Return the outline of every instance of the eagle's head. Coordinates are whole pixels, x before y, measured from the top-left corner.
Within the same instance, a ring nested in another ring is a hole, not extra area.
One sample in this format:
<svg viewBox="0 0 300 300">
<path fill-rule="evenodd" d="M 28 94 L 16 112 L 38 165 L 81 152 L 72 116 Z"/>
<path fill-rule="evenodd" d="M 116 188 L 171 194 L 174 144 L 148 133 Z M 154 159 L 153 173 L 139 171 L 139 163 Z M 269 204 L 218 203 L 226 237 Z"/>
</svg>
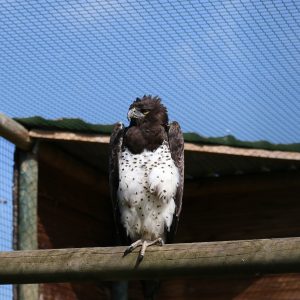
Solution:
<svg viewBox="0 0 300 300">
<path fill-rule="evenodd" d="M 165 106 L 161 104 L 161 100 L 158 96 L 152 97 L 151 95 L 147 96 L 145 94 L 142 98 L 138 98 L 130 105 L 128 113 L 128 118 L 131 126 L 138 126 L 142 124 L 149 123 L 149 122 L 153 124 L 158 123 L 163 126 L 167 126 L 168 122 L 168 117 L 167 110 Z"/>
</svg>

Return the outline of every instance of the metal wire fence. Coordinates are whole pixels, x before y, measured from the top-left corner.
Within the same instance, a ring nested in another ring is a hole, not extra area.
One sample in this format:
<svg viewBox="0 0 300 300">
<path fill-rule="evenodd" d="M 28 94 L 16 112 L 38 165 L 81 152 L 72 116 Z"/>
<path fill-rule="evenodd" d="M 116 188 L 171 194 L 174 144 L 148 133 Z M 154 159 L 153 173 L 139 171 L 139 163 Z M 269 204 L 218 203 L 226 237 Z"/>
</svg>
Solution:
<svg viewBox="0 0 300 300">
<path fill-rule="evenodd" d="M 185 131 L 195 131 L 206 136 L 222 136 L 230 133 L 243 140 L 266 140 L 286 143 L 299 141 L 300 127 L 299 119 L 300 67 L 300 28 L 299 24 L 300 10 L 299 1 L 219 1 L 215 0 L 171 1 L 142 1 L 128 0 L 98 1 L 94 0 L 80 1 L 35 1 L 22 0 L 18 1 L 0 1 L 1 27 L 0 43 L 1 79 L 0 95 L 2 108 L 7 115 L 20 117 L 38 115 L 49 118 L 80 117 L 94 123 L 112 123 L 118 121 L 126 121 L 127 106 L 135 97 L 150 94 L 160 95 L 167 105 L 172 119 L 177 119 Z"/>
<path fill-rule="evenodd" d="M 2 138 L 0 138 L 0 251 L 9 251 L 13 249 L 13 211 L 12 194 L 13 172 L 13 159 L 14 145 L 13 145 Z M 12 299 L 12 286 L 8 285 L 0 286 L 0 300 Z"/>
<path fill-rule="evenodd" d="M 265 1 L 222 1 L 212 0 L 172 1 L 159 0 L 151 1 L 119 0 L 105 1 L 89 0 L 51 1 L 20 0 L 16 1 L 0 1 L 0 110 L 11 117 L 25 117 L 37 115 L 47 118 L 78 117 L 92 123 L 111 124 L 117 121 L 126 122 L 126 115 L 129 104 L 138 96 L 152 94 L 161 96 L 169 111 L 171 120 L 179 121 L 184 131 L 196 132 L 206 136 L 221 136 L 232 134 L 240 140 L 258 140 L 263 139 L 276 143 L 299 142 L 300 138 L 300 50 L 300 2 L 291 0 Z M 0 250 L 12 250 L 12 193 L 13 145 L 0 138 Z M 12 286 L 1 286 L 0 291 L 0 300 L 12 299 Z"/>
</svg>

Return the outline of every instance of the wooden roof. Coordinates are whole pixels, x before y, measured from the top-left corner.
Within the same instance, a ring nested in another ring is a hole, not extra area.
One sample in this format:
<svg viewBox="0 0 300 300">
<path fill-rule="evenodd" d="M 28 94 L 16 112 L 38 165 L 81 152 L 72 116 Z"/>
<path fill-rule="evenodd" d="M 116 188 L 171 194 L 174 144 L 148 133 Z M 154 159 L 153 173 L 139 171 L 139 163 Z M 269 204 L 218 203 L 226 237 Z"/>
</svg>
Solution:
<svg viewBox="0 0 300 300">
<path fill-rule="evenodd" d="M 276 151 L 225 146 L 223 145 L 204 145 L 186 142 L 185 145 L 185 165 L 187 178 L 195 178 L 211 176 L 215 177 L 220 176 L 236 174 L 237 175 L 242 174 L 262 172 L 277 171 L 296 170 L 300 169 L 300 153 L 296 152 L 282 151 Z M 34 139 L 48 140 L 52 142 L 67 153 L 80 160 L 85 162 L 91 166 L 95 167 L 105 173 L 107 172 L 108 164 L 108 151 L 109 135 L 84 133 L 41 130 L 34 129 L 29 131 L 29 136 Z"/>
</svg>

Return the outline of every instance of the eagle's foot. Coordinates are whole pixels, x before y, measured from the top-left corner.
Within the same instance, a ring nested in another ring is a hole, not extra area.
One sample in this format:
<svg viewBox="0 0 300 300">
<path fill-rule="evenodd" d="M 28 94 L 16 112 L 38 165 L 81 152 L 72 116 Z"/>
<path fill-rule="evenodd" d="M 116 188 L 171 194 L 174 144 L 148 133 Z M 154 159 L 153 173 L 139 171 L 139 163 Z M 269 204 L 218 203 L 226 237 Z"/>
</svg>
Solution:
<svg viewBox="0 0 300 300">
<path fill-rule="evenodd" d="M 130 253 L 136 248 L 140 246 L 141 246 L 141 250 L 140 250 L 138 258 L 138 262 L 142 261 L 144 257 L 146 250 L 147 247 L 152 245 L 156 245 L 163 246 L 164 244 L 164 242 L 162 238 L 158 238 L 153 241 L 149 240 L 145 240 L 141 239 L 138 240 L 133 243 L 125 250 L 124 255 L 125 256 Z"/>
<path fill-rule="evenodd" d="M 141 249 L 139 254 L 138 259 L 139 262 L 143 260 L 146 250 L 147 247 L 152 245 L 156 245 L 163 246 L 164 242 L 162 238 L 159 238 L 153 241 L 149 241 L 145 240 L 143 241 Z"/>
<path fill-rule="evenodd" d="M 142 246 L 143 242 L 143 241 L 144 240 L 140 239 L 138 240 L 133 243 L 128 247 L 127 248 L 124 253 L 124 257 L 125 256 L 130 253 L 136 248 L 139 246 Z"/>
</svg>

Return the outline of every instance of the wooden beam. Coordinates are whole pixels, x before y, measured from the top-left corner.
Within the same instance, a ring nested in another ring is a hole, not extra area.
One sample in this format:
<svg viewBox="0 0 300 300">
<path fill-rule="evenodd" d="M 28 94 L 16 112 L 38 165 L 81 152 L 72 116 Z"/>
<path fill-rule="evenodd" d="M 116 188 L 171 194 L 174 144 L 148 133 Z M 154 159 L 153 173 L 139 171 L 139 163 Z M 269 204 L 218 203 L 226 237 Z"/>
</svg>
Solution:
<svg viewBox="0 0 300 300">
<path fill-rule="evenodd" d="M 19 250 L 33 250 L 38 248 L 37 234 L 37 223 L 38 225 L 37 210 L 38 184 L 38 163 L 36 157 L 36 146 L 33 152 L 29 152 L 19 151 L 19 175 L 18 198 L 18 238 L 17 244 Z M 33 284 L 31 285 L 19 285 L 17 289 L 18 299 L 23 300 L 29 299 L 36 300 L 38 299 L 38 285 Z"/>
<path fill-rule="evenodd" d="M 291 160 L 295 160 L 300 161 L 300 153 L 296 152 L 282 151 L 275 151 L 259 149 L 243 148 L 226 146 L 218 145 L 202 145 L 190 143 L 185 143 L 185 150 L 187 151 L 196 152 L 209 153 L 227 155 L 241 156 L 252 157 L 257 157 L 271 159 Z"/>
<path fill-rule="evenodd" d="M 31 138 L 30 138 L 28 130 L 20 124 L 12 119 L 1 113 L 0 114 L 0 136 L 4 137 L 5 138 L 23 150 L 28 150 L 31 148 L 32 144 Z"/>
<path fill-rule="evenodd" d="M 55 140 L 74 141 L 78 141 L 94 143 L 107 143 L 108 145 L 110 137 L 106 135 L 94 134 L 83 133 L 73 132 L 51 131 L 47 130 L 42 130 L 34 129 L 29 132 L 30 137 L 35 138 L 50 140 Z"/>
<path fill-rule="evenodd" d="M 0 284 L 14 283 L 63 282 L 72 281 L 84 281 L 146 279 L 191 276 L 195 277 L 229 275 L 252 275 L 266 273 L 300 272 L 300 238 L 285 238 L 281 239 L 270 239 L 216 242 L 207 243 L 173 244 L 166 245 L 162 247 L 154 246 L 148 248 L 144 259 L 138 266 L 136 262 L 138 249 L 123 258 L 125 247 L 87 248 L 4 252 L 0 253 Z"/>
<path fill-rule="evenodd" d="M 274 151 L 259 149 L 243 148 L 226 146 L 218 145 L 205 145 L 190 143 L 185 143 L 185 151 L 196 152 L 208 153 L 237 156 L 254 157 L 266 158 L 270 159 L 293 160 L 300 161 L 300 153 L 296 152 L 282 151 Z M 92 134 L 81 133 L 71 132 L 49 131 L 43 130 L 31 130 L 29 133 L 30 137 L 35 138 L 50 140 L 77 141 L 87 142 L 92 143 L 97 143 L 108 144 L 110 139 L 108 135 Z"/>
</svg>

